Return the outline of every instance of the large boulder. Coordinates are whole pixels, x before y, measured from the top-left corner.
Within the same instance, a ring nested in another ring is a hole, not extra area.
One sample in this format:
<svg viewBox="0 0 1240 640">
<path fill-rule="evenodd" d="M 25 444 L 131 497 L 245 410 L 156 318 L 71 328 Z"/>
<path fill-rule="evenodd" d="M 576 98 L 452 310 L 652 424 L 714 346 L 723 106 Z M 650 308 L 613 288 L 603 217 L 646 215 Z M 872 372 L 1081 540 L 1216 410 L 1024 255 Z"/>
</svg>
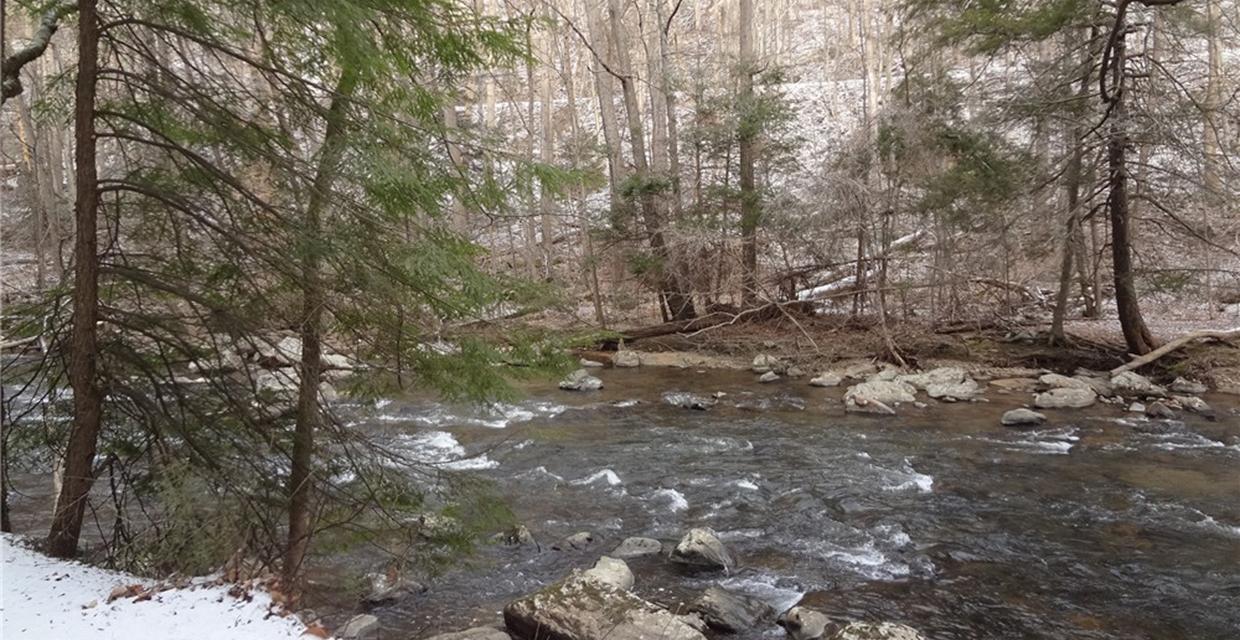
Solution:
<svg viewBox="0 0 1240 640">
<path fill-rule="evenodd" d="M 1126 371 L 1111 377 L 1110 382 L 1116 393 L 1126 396 L 1147 397 L 1163 397 L 1167 395 L 1166 389 L 1159 385 L 1155 384 L 1146 377 L 1131 371 Z"/>
<path fill-rule="evenodd" d="M 909 626 L 886 622 L 875 623 L 861 622 L 854 622 L 845 626 L 831 636 L 829 640 L 926 640 L 919 632 Z"/>
<path fill-rule="evenodd" d="M 815 610 L 800 606 L 796 606 L 781 615 L 778 622 L 785 630 L 791 640 L 821 640 L 830 632 L 834 630 L 835 626 L 826 615 Z"/>
<path fill-rule="evenodd" d="M 633 368 L 641 366 L 641 358 L 636 352 L 623 350 L 616 352 L 612 359 L 613 366 L 621 368 Z"/>
<path fill-rule="evenodd" d="M 1041 409 L 1078 408 L 1083 408 L 1093 405 L 1097 399 L 1097 393 L 1091 388 L 1060 387 L 1035 395 L 1034 406 Z"/>
<path fill-rule="evenodd" d="M 613 557 L 625 559 L 659 554 L 662 549 L 662 543 L 655 539 L 643 537 L 629 537 L 622 541 L 611 553 Z"/>
<path fill-rule="evenodd" d="M 966 378 L 958 382 L 932 382 L 924 388 L 929 397 L 946 402 L 969 401 L 977 399 L 981 394 L 981 390 L 977 382 L 970 378 Z"/>
<path fill-rule="evenodd" d="M 731 569 L 735 564 L 734 560 L 718 536 L 711 528 L 695 528 L 688 531 L 673 549 L 670 555 L 672 561 L 682 564 L 711 569 Z"/>
<path fill-rule="evenodd" d="M 694 624 L 694 618 L 676 615 L 614 585 L 588 577 L 585 572 L 576 571 L 567 578 L 544 589 L 507 605 L 503 611 L 506 627 L 514 637 L 524 640 L 704 640 L 705 636 Z"/>
<path fill-rule="evenodd" d="M 1169 386 L 1170 390 L 1179 394 L 1202 394 L 1208 392 L 1208 387 L 1203 383 L 1181 377 L 1177 377 Z"/>
<path fill-rule="evenodd" d="M 991 380 L 988 384 L 996 389 L 1001 393 L 1024 392 L 1031 392 L 1036 389 L 1039 381 L 1033 378 L 1027 378 L 1018 377 L 1014 378 L 1003 378 Z"/>
<path fill-rule="evenodd" d="M 1038 382 L 1050 389 L 1064 388 L 1085 389 L 1093 389 L 1093 385 L 1087 380 L 1074 377 L 1070 377 L 1055 373 L 1048 373 L 1038 377 Z"/>
<path fill-rule="evenodd" d="M 511 640 L 511 637 L 505 631 L 491 627 L 476 627 L 467 630 L 456 632 L 452 632 L 433 636 L 426 640 Z"/>
<path fill-rule="evenodd" d="M 916 389 L 909 384 L 898 381 L 873 380 L 855 385 L 849 388 L 845 395 L 845 402 L 851 397 L 866 399 L 888 405 L 914 402 Z"/>
<path fill-rule="evenodd" d="M 731 593 L 723 589 L 711 586 L 697 600 L 690 605 L 689 611 L 698 614 L 710 628 L 723 633 L 738 633 L 754 629 L 762 622 L 774 617 L 775 611 L 766 603 L 751 597 Z"/>
<path fill-rule="evenodd" d="M 1001 424 L 1005 426 L 1034 426 L 1042 424 L 1046 421 L 1046 416 L 1040 413 L 1024 408 L 1019 408 L 1005 412 L 1001 418 Z"/>
<path fill-rule="evenodd" d="M 602 380 L 589 374 L 586 369 L 578 369 L 572 373 L 559 383 L 559 388 L 564 390 L 577 391 L 595 391 L 603 388 L 603 384 Z"/>
</svg>

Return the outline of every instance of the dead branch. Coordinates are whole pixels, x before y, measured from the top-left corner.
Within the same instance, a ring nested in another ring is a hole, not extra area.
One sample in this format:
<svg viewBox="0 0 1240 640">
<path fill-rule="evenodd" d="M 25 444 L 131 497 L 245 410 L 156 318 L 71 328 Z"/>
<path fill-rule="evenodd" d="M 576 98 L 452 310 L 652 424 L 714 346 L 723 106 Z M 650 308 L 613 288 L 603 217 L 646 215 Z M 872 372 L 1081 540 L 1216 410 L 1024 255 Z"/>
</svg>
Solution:
<svg viewBox="0 0 1240 640">
<path fill-rule="evenodd" d="M 1175 351 L 1196 340 L 1210 339 L 1224 341 L 1240 338 L 1240 329 L 1234 329 L 1225 331 L 1215 330 L 1201 330 L 1192 332 L 1173 340 L 1158 348 L 1110 371 L 1112 376 L 1139 368 L 1155 361 Z"/>
</svg>

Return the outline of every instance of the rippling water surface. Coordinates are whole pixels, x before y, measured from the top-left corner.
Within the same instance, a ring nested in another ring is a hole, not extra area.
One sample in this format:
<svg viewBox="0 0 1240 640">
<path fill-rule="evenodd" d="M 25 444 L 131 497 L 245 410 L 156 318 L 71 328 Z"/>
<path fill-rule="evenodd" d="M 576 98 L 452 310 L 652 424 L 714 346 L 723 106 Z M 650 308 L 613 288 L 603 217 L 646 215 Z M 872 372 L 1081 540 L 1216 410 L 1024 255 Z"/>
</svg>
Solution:
<svg viewBox="0 0 1240 640">
<path fill-rule="evenodd" d="M 904 621 L 934 638 L 1240 638 L 1240 420 L 1224 406 L 1219 421 L 1149 421 L 1109 407 L 1055 414 L 1045 428 L 1019 431 L 998 426 L 1001 411 L 1027 400 L 1025 395 L 992 396 L 995 402 L 905 409 L 896 420 L 845 415 L 839 407 L 840 390 L 810 388 L 800 381 L 757 386 L 750 374 L 680 370 L 605 370 L 606 390 L 582 395 L 534 386 L 526 400 L 483 412 L 412 400 L 385 403 L 362 425 L 419 450 L 426 459 L 493 478 L 544 548 L 488 548 L 475 561 L 436 580 L 427 594 L 377 612 L 389 627 L 412 637 L 498 621 L 503 604 L 584 565 L 632 534 L 672 541 L 689 526 L 711 526 L 727 541 L 742 566 L 727 577 L 685 574 L 656 557 L 632 561 L 641 595 L 675 607 L 714 582 L 764 599 L 780 609 L 801 601 L 840 617 Z M 670 407 L 661 397 L 671 390 L 726 394 L 709 412 Z M 590 551 L 550 551 L 551 542 L 586 529 L 601 539 Z"/>
</svg>

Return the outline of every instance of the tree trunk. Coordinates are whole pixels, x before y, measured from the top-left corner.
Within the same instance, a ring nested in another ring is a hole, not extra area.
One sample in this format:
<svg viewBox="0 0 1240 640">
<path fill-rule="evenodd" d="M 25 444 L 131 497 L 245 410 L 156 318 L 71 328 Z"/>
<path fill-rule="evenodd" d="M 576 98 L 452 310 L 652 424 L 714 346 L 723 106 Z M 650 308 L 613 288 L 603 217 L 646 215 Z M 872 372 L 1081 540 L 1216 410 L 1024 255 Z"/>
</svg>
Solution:
<svg viewBox="0 0 1240 640">
<path fill-rule="evenodd" d="M 616 58 L 610 53 L 615 46 L 603 25 L 596 0 L 585 0 L 588 25 L 595 52 L 600 59 L 592 65 L 595 88 L 599 103 L 600 117 L 607 154 L 612 220 L 612 226 L 624 231 L 631 223 L 632 215 L 626 199 L 621 194 L 628 173 L 623 158 L 623 148 L 615 105 L 614 88 L 615 80 L 606 69 Z"/>
<path fill-rule="evenodd" d="M 319 386 L 322 368 L 321 349 L 323 314 L 325 299 L 322 283 L 321 262 L 323 218 L 344 149 L 344 131 L 346 111 L 357 82 L 356 73 L 347 67 L 342 72 L 326 116 L 326 127 L 311 192 L 303 217 L 302 232 L 302 313 L 300 331 L 302 350 L 299 368 L 298 395 L 294 438 L 289 481 L 288 538 L 282 576 L 285 588 L 295 595 L 298 590 L 298 579 L 313 530 L 312 516 L 314 487 L 313 460 L 315 449 L 315 433 L 321 421 Z"/>
<path fill-rule="evenodd" d="M 1119 319 L 1128 349 L 1131 353 L 1139 355 L 1147 353 L 1154 348 L 1154 341 L 1144 321 L 1139 305 L 1139 297 L 1135 287 L 1131 250 L 1131 235 L 1128 184 L 1127 152 L 1129 144 L 1125 88 L 1126 80 L 1126 23 L 1122 11 L 1117 18 L 1117 34 L 1110 72 L 1112 76 L 1110 124 L 1108 132 L 1109 210 L 1112 233 L 1112 256 L 1116 301 Z"/>
<path fill-rule="evenodd" d="M 1207 42 L 1208 50 L 1207 83 L 1203 105 L 1203 184 L 1205 192 L 1205 205 L 1202 211 L 1202 227 L 1200 233 L 1206 240 L 1214 236 L 1209 221 L 1212 213 L 1217 215 L 1226 203 L 1220 167 L 1225 161 L 1222 150 L 1222 128 L 1226 119 L 1221 114 L 1223 99 L 1222 67 L 1223 63 L 1220 29 L 1221 15 L 1220 0 L 1207 0 Z M 1211 315 L 1215 314 L 1212 249 L 1208 243 L 1203 243 L 1204 273 L 1207 306 Z"/>
<path fill-rule="evenodd" d="M 93 482 L 93 463 L 101 428 L 102 394 L 97 377 L 98 355 L 97 332 L 98 308 L 98 273 L 97 228 L 98 200 L 96 159 L 95 110 L 99 31 L 96 0 L 79 0 L 78 68 L 76 81 L 74 115 L 76 184 L 73 312 L 68 377 L 74 393 L 74 417 L 64 461 L 64 479 L 55 507 L 47 543 L 47 552 L 54 557 L 68 558 L 76 554 L 87 497 Z"/>
<path fill-rule="evenodd" d="M 753 0 L 739 0 L 739 18 L 738 105 L 742 112 L 739 136 L 739 181 L 741 205 L 742 267 L 742 301 L 745 306 L 753 305 L 758 298 L 757 275 L 757 231 L 760 220 L 760 205 L 755 182 L 755 153 L 756 135 L 753 108 L 753 82 L 754 64 L 753 25 L 754 11 Z"/>
</svg>

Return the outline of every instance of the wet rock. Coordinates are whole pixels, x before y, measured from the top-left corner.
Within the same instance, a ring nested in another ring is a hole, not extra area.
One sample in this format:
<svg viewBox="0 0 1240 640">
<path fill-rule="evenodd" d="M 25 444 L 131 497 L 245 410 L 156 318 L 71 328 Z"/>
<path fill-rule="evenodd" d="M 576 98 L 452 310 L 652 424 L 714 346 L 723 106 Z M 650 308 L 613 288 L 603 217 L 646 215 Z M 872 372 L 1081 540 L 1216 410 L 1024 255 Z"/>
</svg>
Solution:
<svg viewBox="0 0 1240 640">
<path fill-rule="evenodd" d="M 529 546 L 538 548 L 539 546 L 535 538 L 528 528 L 522 524 L 518 524 L 507 531 L 497 535 L 498 541 L 508 546 Z"/>
<path fill-rule="evenodd" d="M 506 626 L 514 637 L 523 640 L 705 640 L 705 636 L 694 625 L 689 616 L 675 615 L 627 591 L 585 576 L 584 572 L 576 571 L 564 580 L 507 605 L 503 611 Z"/>
<path fill-rule="evenodd" d="M 1156 400 L 1147 405 L 1144 412 L 1147 417 L 1159 419 L 1176 419 L 1176 414 L 1172 408 L 1166 403 L 1162 401 Z"/>
<path fill-rule="evenodd" d="M 426 640 L 511 640 L 511 637 L 505 631 L 491 627 L 476 627 L 467 630 L 442 634 L 434 636 Z"/>
<path fill-rule="evenodd" d="M 844 403 L 846 412 L 893 416 L 897 414 L 893 408 L 884 403 L 859 394 L 854 394 L 845 396 Z"/>
<path fill-rule="evenodd" d="M 974 400 L 982 394 L 977 382 L 968 377 L 959 382 L 948 383 L 933 382 L 925 387 L 926 393 L 932 398 L 947 402 Z"/>
<path fill-rule="evenodd" d="M 843 381 L 845 376 L 842 373 L 834 371 L 827 371 L 819 374 L 810 380 L 809 385 L 817 387 L 835 387 L 840 385 Z"/>
<path fill-rule="evenodd" d="M 1070 377 L 1055 373 L 1047 373 L 1038 378 L 1039 383 L 1050 389 L 1066 388 L 1079 389 L 1093 389 L 1093 386 L 1088 381 L 1074 377 Z"/>
<path fill-rule="evenodd" d="M 602 380 L 589 374 L 586 369 L 578 369 L 572 373 L 558 384 L 560 389 L 574 391 L 595 391 L 603 388 L 603 384 Z"/>
<path fill-rule="evenodd" d="M 796 606 L 781 615 L 778 622 L 785 630 L 790 640 L 820 640 L 834 631 L 836 627 L 825 614 L 805 607 Z"/>
<path fill-rule="evenodd" d="M 965 371 L 958 367 L 942 367 L 914 374 L 899 375 L 896 380 L 912 386 L 916 389 L 927 390 L 932 386 L 941 385 L 952 385 L 964 382 L 966 377 Z"/>
<path fill-rule="evenodd" d="M 622 560 L 606 556 L 602 556 L 591 569 L 582 572 L 583 577 L 625 591 L 631 590 L 634 584 L 634 575 L 626 563 Z"/>
<path fill-rule="evenodd" d="M 895 367 L 889 366 L 871 375 L 867 378 L 867 382 L 872 381 L 888 382 L 893 381 L 902 375 L 901 370 Z"/>
<path fill-rule="evenodd" d="M 886 622 L 877 623 L 855 622 L 845 626 L 831 636 L 829 640 L 926 640 L 923 636 L 913 628 L 903 625 Z"/>
<path fill-rule="evenodd" d="M 587 531 L 583 531 L 571 535 L 552 546 L 552 550 L 579 550 L 589 548 L 597 541 L 593 533 Z"/>
<path fill-rule="evenodd" d="M 1040 413 L 1024 408 L 1020 408 L 1006 411 L 1001 418 L 1001 424 L 1005 426 L 1034 426 L 1042 424 L 1046 421 L 1046 416 Z"/>
<path fill-rule="evenodd" d="M 697 394 L 685 392 L 665 392 L 662 397 L 665 403 L 674 406 L 686 409 L 697 410 L 706 410 L 718 403 L 716 398 L 704 396 Z"/>
<path fill-rule="evenodd" d="M 371 607 L 384 606 L 404 600 L 412 596 L 426 591 L 426 587 L 418 582 L 403 578 L 395 577 L 386 573 L 372 573 L 367 575 L 370 585 L 370 592 L 362 598 L 362 603 Z"/>
<path fill-rule="evenodd" d="M 1209 390 L 1206 385 L 1200 382 L 1181 377 L 1177 377 L 1169 386 L 1170 391 L 1180 394 L 1201 394 L 1205 393 Z"/>
<path fill-rule="evenodd" d="M 581 358 L 579 361 L 580 366 L 587 368 L 601 368 L 605 365 L 601 362 L 584 358 Z"/>
<path fill-rule="evenodd" d="M 683 564 L 712 569 L 730 569 L 735 563 L 727 549 L 714 531 L 708 528 L 693 528 L 677 544 L 670 555 L 671 561 Z"/>
<path fill-rule="evenodd" d="M 752 371 L 759 374 L 771 372 L 779 372 L 784 370 L 785 365 L 778 357 L 767 354 L 761 354 L 754 357 L 751 367 Z"/>
<path fill-rule="evenodd" d="M 656 539 L 641 537 L 628 537 L 610 554 L 614 557 L 625 559 L 659 554 L 662 549 L 662 543 Z"/>
<path fill-rule="evenodd" d="M 636 352 L 623 350 L 617 352 L 612 358 L 613 366 L 620 368 L 633 368 L 641 366 L 641 358 Z"/>
<path fill-rule="evenodd" d="M 1127 411 L 1133 413 L 1139 413 L 1144 414 L 1147 408 L 1145 404 L 1138 402 L 1133 402 L 1128 406 Z"/>
<path fill-rule="evenodd" d="M 335 637 L 341 640 L 377 640 L 380 628 L 379 618 L 369 614 L 362 614 L 351 617 L 336 633 Z"/>
<path fill-rule="evenodd" d="M 805 374 L 803 370 L 799 367 L 794 365 L 789 367 L 788 367 L 785 373 L 786 376 L 796 378 L 803 377 Z"/>
<path fill-rule="evenodd" d="M 1033 378 L 1002 378 L 1000 379 L 991 380 L 988 384 L 996 389 L 1001 393 L 1024 392 L 1031 392 L 1035 390 L 1039 381 Z"/>
<path fill-rule="evenodd" d="M 863 398 L 886 405 L 892 405 L 902 403 L 912 403 L 915 399 L 915 389 L 911 386 L 902 382 L 894 381 L 871 380 L 849 388 L 845 395 L 845 403 L 850 397 Z"/>
<path fill-rule="evenodd" d="M 717 587 L 711 586 L 698 599 L 689 606 L 689 611 L 698 614 L 710 628 L 723 633 L 738 633 L 754 629 L 764 621 L 774 617 L 775 611 L 767 604 L 754 598 L 732 593 Z"/>
<path fill-rule="evenodd" d="M 1097 399 L 1097 395 L 1092 388 L 1060 387 L 1036 395 L 1034 401 L 1035 407 L 1043 409 L 1054 408 L 1083 408 L 1093 405 Z"/>
<path fill-rule="evenodd" d="M 1216 415 L 1212 407 L 1201 398 L 1194 396 L 1174 396 L 1173 400 L 1177 401 L 1185 410 L 1207 417 L 1207 418 L 1214 419 Z"/>
<path fill-rule="evenodd" d="M 768 371 L 757 378 L 759 383 L 769 383 L 774 382 L 780 380 L 780 376 L 773 371 Z"/>
<path fill-rule="evenodd" d="M 1131 371 L 1127 371 L 1111 377 L 1110 381 L 1116 393 L 1125 396 L 1152 397 L 1166 397 L 1166 389 L 1153 383 L 1146 377 Z"/>
<path fill-rule="evenodd" d="M 862 379 L 878 371 L 877 366 L 871 362 L 856 362 L 843 368 L 840 372 L 845 378 Z"/>
</svg>

